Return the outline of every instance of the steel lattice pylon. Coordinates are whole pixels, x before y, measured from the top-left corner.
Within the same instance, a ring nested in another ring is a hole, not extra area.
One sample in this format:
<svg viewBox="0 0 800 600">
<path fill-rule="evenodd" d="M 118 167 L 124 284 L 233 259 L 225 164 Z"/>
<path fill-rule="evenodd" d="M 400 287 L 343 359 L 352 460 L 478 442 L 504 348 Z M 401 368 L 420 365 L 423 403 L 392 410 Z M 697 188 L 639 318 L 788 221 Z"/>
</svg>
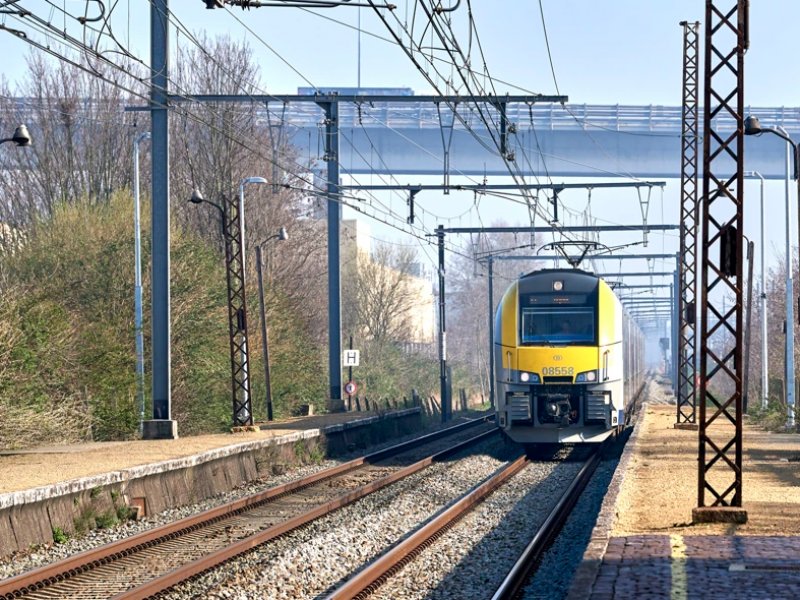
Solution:
<svg viewBox="0 0 800 600">
<path fill-rule="evenodd" d="M 682 137 L 680 235 L 680 257 L 679 264 L 680 292 L 678 296 L 678 310 L 680 329 L 678 336 L 678 374 L 677 425 L 688 424 L 694 426 L 696 419 L 695 355 L 696 331 L 696 286 L 697 244 L 698 112 L 698 36 L 699 22 L 689 23 L 685 21 L 681 23 L 683 30 L 683 76 Z"/>
<path fill-rule="evenodd" d="M 244 277 L 243 243 L 239 205 L 233 197 L 225 196 L 224 203 L 226 269 L 228 296 L 229 328 L 232 381 L 233 421 L 234 426 L 252 425 L 253 421 L 250 388 L 246 308 Z"/>
<path fill-rule="evenodd" d="M 727 515 L 727 519 L 742 522 L 746 520 L 746 512 L 740 509 L 727 510 L 723 507 L 742 507 L 742 354 L 743 218 L 743 110 L 744 104 L 743 71 L 747 24 L 747 4 L 745 0 L 707 0 L 705 26 L 706 37 L 705 58 L 703 172 L 702 208 L 702 299 L 700 333 L 700 370 L 698 507 L 692 513 L 696 522 Z M 734 118 L 737 125 L 735 131 L 716 129 L 720 117 Z M 709 506 L 706 502 L 706 491 L 713 497 Z M 714 4 L 726 4 L 726 10 L 722 11 Z"/>
</svg>

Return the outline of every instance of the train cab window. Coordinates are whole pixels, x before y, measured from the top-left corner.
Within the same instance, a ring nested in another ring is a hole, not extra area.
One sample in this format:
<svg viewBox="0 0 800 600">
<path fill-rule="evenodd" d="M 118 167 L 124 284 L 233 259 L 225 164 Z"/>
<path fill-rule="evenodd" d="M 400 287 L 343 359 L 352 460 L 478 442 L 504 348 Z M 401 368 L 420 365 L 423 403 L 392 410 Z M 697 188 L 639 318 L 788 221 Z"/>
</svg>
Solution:
<svg viewBox="0 0 800 600">
<path fill-rule="evenodd" d="M 590 307 L 523 307 L 522 312 L 522 327 L 521 336 L 523 345 L 552 344 L 592 344 L 595 340 L 595 317 L 594 310 Z"/>
</svg>

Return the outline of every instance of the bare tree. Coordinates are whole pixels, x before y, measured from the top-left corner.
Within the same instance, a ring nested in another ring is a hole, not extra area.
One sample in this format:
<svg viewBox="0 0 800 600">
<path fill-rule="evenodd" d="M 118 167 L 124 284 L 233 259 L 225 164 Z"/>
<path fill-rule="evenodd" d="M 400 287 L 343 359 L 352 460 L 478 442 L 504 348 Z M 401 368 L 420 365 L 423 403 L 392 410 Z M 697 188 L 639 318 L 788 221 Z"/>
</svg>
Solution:
<svg viewBox="0 0 800 600">
<path fill-rule="evenodd" d="M 27 123 L 34 141 L 32 147 L 14 153 L 4 153 L 5 168 L 0 171 L 0 192 L 5 200 L 0 206 L 0 218 L 15 226 L 30 224 L 36 216 L 49 216 L 56 204 L 86 198 L 96 202 L 106 201 L 113 192 L 129 185 L 131 174 L 131 130 L 135 117 L 123 111 L 125 107 L 134 103 L 136 97 L 124 89 L 139 86 L 133 77 L 121 76 L 102 63 L 94 64 L 87 58 L 83 58 L 87 68 L 119 82 L 119 86 L 112 85 L 86 71 L 70 65 L 46 61 L 40 54 L 31 53 L 27 58 L 28 77 L 14 94 L 6 82 L 1 89 L 0 108 L 8 117 L 2 125 L 6 131 L 21 123 Z M 125 69 L 134 74 L 138 71 L 135 64 L 123 63 Z"/>
<path fill-rule="evenodd" d="M 414 251 L 406 247 L 396 248 L 383 244 L 378 246 L 371 257 L 362 253 L 357 257 L 354 296 L 355 306 L 351 308 L 350 319 L 354 319 L 353 328 L 377 343 L 409 341 L 416 335 L 413 329 L 413 312 L 423 300 L 412 276 L 411 272 L 416 256 Z"/>
<path fill-rule="evenodd" d="M 251 281 L 255 281 L 255 245 L 264 244 L 281 226 L 289 229 L 289 240 L 278 244 L 270 243 L 263 248 L 267 266 L 268 301 L 276 301 L 279 295 L 291 305 L 302 307 L 295 313 L 304 318 L 310 332 L 321 342 L 325 337 L 326 307 L 324 282 L 326 273 L 324 228 L 321 223 L 305 216 L 308 193 L 300 185 L 310 178 L 311 165 L 304 168 L 297 164 L 295 151 L 285 142 L 272 151 L 270 126 L 287 127 L 260 102 L 248 101 L 247 96 L 261 92 L 259 68 L 247 43 L 234 40 L 228 36 L 209 38 L 201 35 L 196 46 L 181 49 L 177 62 L 175 79 L 178 92 L 188 94 L 237 94 L 246 97 L 242 102 L 201 103 L 185 104 L 172 120 L 172 153 L 171 184 L 174 211 L 178 219 L 193 229 L 201 232 L 222 251 L 223 245 L 220 230 L 219 213 L 209 207 L 197 207 L 186 202 L 194 189 L 200 190 L 205 197 L 221 205 L 237 198 L 239 185 L 244 177 L 259 176 L 268 178 L 270 185 L 248 186 L 245 203 L 246 230 L 245 249 Z"/>
<path fill-rule="evenodd" d="M 488 385 L 489 371 L 489 317 L 493 317 L 505 291 L 520 274 L 543 266 L 529 261 L 493 261 L 494 306 L 490 308 L 488 302 L 488 273 L 485 258 L 490 255 L 509 256 L 531 254 L 530 240 L 514 234 L 487 234 L 473 239 L 468 246 L 471 257 L 457 256 L 450 262 L 448 273 L 448 356 L 453 362 L 467 366 L 469 372 L 478 374 L 481 387 L 485 389 Z M 499 227 L 506 223 L 492 223 Z"/>
</svg>

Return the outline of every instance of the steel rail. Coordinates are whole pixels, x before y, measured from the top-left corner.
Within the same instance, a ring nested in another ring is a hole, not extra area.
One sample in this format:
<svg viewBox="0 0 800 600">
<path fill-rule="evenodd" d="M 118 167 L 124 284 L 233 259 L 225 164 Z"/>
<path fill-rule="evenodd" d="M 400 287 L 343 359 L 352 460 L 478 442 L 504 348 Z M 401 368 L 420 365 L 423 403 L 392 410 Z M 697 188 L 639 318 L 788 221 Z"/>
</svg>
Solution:
<svg viewBox="0 0 800 600">
<path fill-rule="evenodd" d="M 549 514 L 494 594 L 491 600 L 509 600 L 515 598 L 522 589 L 534 567 L 545 551 L 558 534 L 599 464 L 602 448 L 600 448 L 588 459 L 559 501 Z"/>
<path fill-rule="evenodd" d="M 128 600 L 152 598 L 170 588 L 211 570 L 223 563 L 312 521 L 328 514 L 424 469 L 434 463 L 486 438 L 499 433 L 499 429 L 494 429 L 475 436 L 443 451 L 416 462 L 389 475 L 338 497 L 311 510 L 262 531 L 185 565 L 115 597 L 116 600 Z"/>
<path fill-rule="evenodd" d="M 487 422 L 489 418 L 481 417 L 410 440 L 299 479 L 197 514 L 75 555 L 62 560 L 16 576 L 0 582 L 0 600 L 19 598 L 93 569 L 197 530 L 284 496 L 390 457 L 418 446 Z M 476 436 L 459 445 L 470 443 L 480 436 Z M 491 430 L 483 435 L 494 434 L 499 430 Z M 433 455 L 440 458 L 449 451 Z"/>
<path fill-rule="evenodd" d="M 460 500 L 398 545 L 356 574 L 343 585 L 328 596 L 325 600 L 347 600 L 355 598 L 366 598 L 386 580 L 414 558 L 420 552 L 434 542 L 489 495 L 526 466 L 530 462 L 526 456 L 522 456 L 501 471 L 466 495 Z"/>
</svg>

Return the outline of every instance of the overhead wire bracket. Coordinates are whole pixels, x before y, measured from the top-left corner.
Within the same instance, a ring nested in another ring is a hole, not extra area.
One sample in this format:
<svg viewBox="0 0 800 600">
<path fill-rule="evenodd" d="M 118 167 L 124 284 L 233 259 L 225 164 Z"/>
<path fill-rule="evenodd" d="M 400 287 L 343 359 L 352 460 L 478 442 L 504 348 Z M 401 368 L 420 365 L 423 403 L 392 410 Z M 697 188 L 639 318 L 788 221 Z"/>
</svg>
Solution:
<svg viewBox="0 0 800 600">
<path fill-rule="evenodd" d="M 407 224 L 414 225 L 415 216 L 414 207 L 415 197 L 422 189 L 418 187 L 409 188 L 409 195 L 407 200 L 407 204 L 409 208 L 409 215 L 407 218 Z"/>
<path fill-rule="evenodd" d="M 278 181 L 279 177 L 278 168 L 278 152 L 283 142 L 283 135 L 285 131 L 284 127 L 287 105 L 286 101 L 282 103 L 280 123 L 273 123 L 272 118 L 272 114 L 269 109 L 269 104 L 268 100 L 265 104 L 267 114 L 268 130 L 272 155 L 272 193 L 276 194 L 278 190 Z M 277 128 L 277 134 L 273 131 Z"/>
<path fill-rule="evenodd" d="M 570 266 L 577 268 L 591 250 L 596 250 L 602 247 L 607 249 L 605 246 L 594 241 L 585 241 L 563 240 L 545 244 L 539 248 L 538 252 L 547 249 L 553 249 L 563 256 Z M 581 248 L 583 249 L 578 257 L 570 256 L 565 249 L 570 246 Z"/>
<path fill-rule="evenodd" d="M 509 150 L 508 143 L 508 134 L 516 133 L 517 128 L 515 123 L 509 123 L 507 116 L 507 99 L 505 100 L 497 100 L 492 103 L 500 115 L 500 155 L 506 160 L 514 162 L 515 158 L 515 153 Z"/>
<path fill-rule="evenodd" d="M 450 149 L 451 147 L 458 103 L 453 101 L 450 123 L 446 123 L 441 112 L 440 102 L 435 102 L 439 121 L 444 157 L 443 163 L 444 184 L 443 195 L 449 195 L 450 177 Z M 449 129 L 449 133 L 445 135 L 446 129 Z"/>
<path fill-rule="evenodd" d="M 645 200 L 643 200 L 641 192 L 641 186 L 637 186 L 636 189 L 640 206 L 644 228 L 643 231 L 643 236 L 644 246 L 647 247 L 648 242 L 647 238 L 649 231 L 647 224 L 650 202 L 652 190 L 652 186 L 647 185 L 647 196 Z"/>
</svg>

